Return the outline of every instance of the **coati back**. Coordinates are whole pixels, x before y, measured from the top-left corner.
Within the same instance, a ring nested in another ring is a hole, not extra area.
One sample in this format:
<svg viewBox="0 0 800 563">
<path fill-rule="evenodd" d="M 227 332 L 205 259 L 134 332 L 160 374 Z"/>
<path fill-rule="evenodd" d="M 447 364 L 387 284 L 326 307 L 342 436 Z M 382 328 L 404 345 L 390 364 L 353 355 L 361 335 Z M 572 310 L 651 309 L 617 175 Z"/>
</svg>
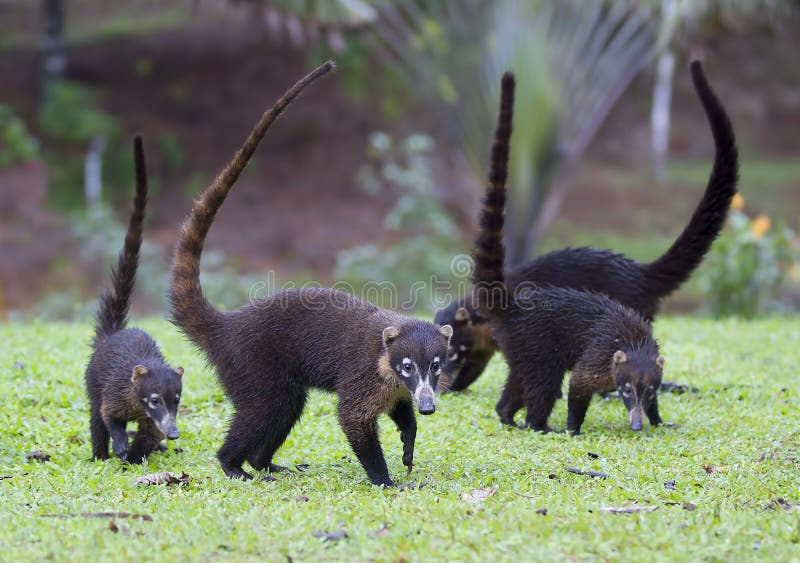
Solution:
<svg viewBox="0 0 800 563">
<path fill-rule="evenodd" d="M 147 193 L 146 167 L 141 137 L 135 137 L 134 144 L 136 179 L 136 195 L 123 248 L 119 256 L 117 268 L 111 272 L 112 289 L 101 296 L 92 346 L 93 353 L 85 373 L 85 380 L 90 403 L 90 426 L 94 459 L 108 459 L 109 437 L 112 441 L 114 454 L 124 461 L 139 463 L 155 449 L 164 438 L 175 439 L 179 437 L 176 420 L 182 385 L 183 368 L 172 368 L 166 363 L 153 339 L 144 331 L 134 328 L 126 328 L 131 296 L 133 291 L 138 263 Z M 138 421 L 138 430 L 129 448 L 126 427 L 128 421 Z"/>
<path fill-rule="evenodd" d="M 216 455 L 226 476 L 248 479 L 252 476 L 241 468 L 244 460 L 257 470 L 277 471 L 283 468 L 272 463 L 273 456 L 301 415 L 311 387 L 339 395 L 338 419 L 355 453 L 373 484 L 393 486 L 378 437 L 377 417 L 385 411 L 400 429 L 403 446 L 403 464 L 412 469 L 416 426 L 413 401 L 422 415 L 434 413 L 436 388 L 452 330 L 387 311 L 342 292 L 321 288 L 284 290 L 230 312 L 220 313 L 203 297 L 199 279 L 200 259 L 205 238 L 217 211 L 272 123 L 306 86 L 332 69 L 333 63 L 325 63 L 297 83 L 265 113 L 231 162 L 198 198 L 182 230 L 173 261 L 170 297 L 173 320 L 208 357 L 236 411 L 224 443 Z"/>
<path fill-rule="evenodd" d="M 653 426 L 660 423 L 656 393 L 661 383 L 663 361 L 651 332 L 650 324 L 641 314 L 600 294 L 572 289 L 529 284 L 512 286 L 505 280 L 503 234 L 507 171 L 513 112 L 514 77 L 507 72 L 502 79 L 500 112 L 492 151 L 488 186 L 480 217 L 480 227 L 473 252 L 475 295 L 480 312 L 488 318 L 497 342 L 509 365 L 509 376 L 497 410 L 503 422 L 513 425 L 513 416 L 523 404 L 527 407 L 527 426 L 536 430 L 549 431 L 547 422 L 555 401 L 560 395 L 564 372 L 571 369 L 567 429 L 578 434 L 594 392 L 617 388 L 629 412 L 630 429 L 640 430 L 645 413 Z"/>
<path fill-rule="evenodd" d="M 588 248 L 568 248 L 551 252 L 507 271 L 506 276 L 510 286 L 527 283 L 565 287 L 602 293 L 637 311 L 650 321 L 656 315 L 662 299 L 673 292 L 688 279 L 708 251 L 724 224 L 730 203 L 736 192 L 738 172 L 738 155 L 732 125 L 723 107 L 707 81 L 699 61 L 691 64 L 693 84 L 707 116 L 715 141 L 715 160 L 704 195 L 687 225 L 665 254 L 649 264 L 643 264 L 611 251 Z M 435 323 L 452 324 L 454 331 L 444 372 L 454 379 L 449 388 L 456 391 L 465 389 L 480 376 L 496 348 L 492 340 L 486 337 L 486 320 L 479 315 L 472 294 L 459 299 L 447 308 L 436 313 Z"/>
</svg>

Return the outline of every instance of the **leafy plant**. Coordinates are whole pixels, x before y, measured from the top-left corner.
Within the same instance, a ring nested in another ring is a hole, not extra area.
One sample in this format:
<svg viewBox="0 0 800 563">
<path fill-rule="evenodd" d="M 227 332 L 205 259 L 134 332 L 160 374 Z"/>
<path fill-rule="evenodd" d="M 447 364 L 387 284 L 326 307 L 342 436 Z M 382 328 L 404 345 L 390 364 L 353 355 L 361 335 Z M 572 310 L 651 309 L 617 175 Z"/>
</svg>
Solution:
<svg viewBox="0 0 800 563">
<path fill-rule="evenodd" d="M 30 134 L 22 121 L 17 117 L 12 108 L 0 103 L 0 169 L 8 168 L 15 164 L 31 161 L 38 157 L 38 147 L 36 141 Z"/>
<path fill-rule="evenodd" d="M 38 117 L 38 123 L 42 132 L 52 139 L 68 143 L 81 144 L 88 142 L 97 135 L 109 136 L 118 129 L 118 123 L 113 117 L 98 109 L 94 95 L 89 89 L 77 83 L 63 80 L 49 82 L 42 109 Z"/>
<path fill-rule="evenodd" d="M 383 190 L 391 190 L 397 194 L 397 201 L 384 218 L 383 227 L 395 243 L 387 247 L 372 243 L 358 246 L 338 253 L 335 273 L 337 277 L 362 289 L 369 283 L 386 283 L 390 279 L 394 285 L 393 303 L 377 303 L 382 306 L 397 307 L 423 281 L 427 290 L 431 280 L 449 280 L 452 276 L 448 266 L 455 251 L 454 241 L 458 240 L 458 229 L 436 197 L 436 185 L 432 168 L 433 141 L 425 135 L 413 134 L 398 143 L 385 133 L 377 132 L 370 136 L 368 151 L 369 162 L 359 171 L 357 179 L 363 190 L 373 194 Z"/>
<path fill-rule="evenodd" d="M 741 210 L 742 200 L 738 195 L 730 214 L 728 225 L 714 245 L 706 261 L 701 280 L 701 284 L 706 305 L 716 317 L 733 316 L 752 318 L 776 310 L 778 306 L 776 298 L 786 279 L 786 275 L 792 263 L 798 259 L 797 252 L 793 247 L 794 235 L 788 228 L 780 226 L 773 229 L 769 218 L 764 214 L 751 219 Z"/>
</svg>

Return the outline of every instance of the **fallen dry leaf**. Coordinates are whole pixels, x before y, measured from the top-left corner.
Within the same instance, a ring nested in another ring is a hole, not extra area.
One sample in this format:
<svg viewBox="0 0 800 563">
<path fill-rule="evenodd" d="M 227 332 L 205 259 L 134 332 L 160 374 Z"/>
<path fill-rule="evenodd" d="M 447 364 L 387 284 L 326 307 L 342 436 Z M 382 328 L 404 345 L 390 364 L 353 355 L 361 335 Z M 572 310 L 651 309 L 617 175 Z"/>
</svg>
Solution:
<svg viewBox="0 0 800 563">
<path fill-rule="evenodd" d="M 136 484 L 145 485 L 164 485 L 189 484 L 190 478 L 188 474 L 182 473 L 180 477 L 176 477 L 172 472 L 160 472 L 142 476 L 135 479 Z"/>
<path fill-rule="evenodd" d="M 109 522 L 109 530 L 114 533 L 118 533 L 119 531 L 119 527 L 118 527 L 113 519 L 112 518 Z"/>
<path fill-rule="evenodd" d="M 40 450 L 36 450 L 29 452 L 26 456 L 28 460 L 34 460 L 42 462 L 46 462 L 50 460 L 51 456 L 45 453 Z"/>
<path fill-rule="evenodd" d="M 461 499 L 467 501 L 483 501 L 497 493 L 497 489 L 492 487 L 484 489 L 476 489 L 469 493 L 462 493 Z"/>
<path fill-rule="evenodd" d="M 628 513 L 630 514 L 635 513 L 652 512 L 658 509 L 658 506 L 651 506 L 643 505 L 641 506 L 611 507 L 602 507 L 598 510 L 603 513 L 625 514 Z"/>
</svg>

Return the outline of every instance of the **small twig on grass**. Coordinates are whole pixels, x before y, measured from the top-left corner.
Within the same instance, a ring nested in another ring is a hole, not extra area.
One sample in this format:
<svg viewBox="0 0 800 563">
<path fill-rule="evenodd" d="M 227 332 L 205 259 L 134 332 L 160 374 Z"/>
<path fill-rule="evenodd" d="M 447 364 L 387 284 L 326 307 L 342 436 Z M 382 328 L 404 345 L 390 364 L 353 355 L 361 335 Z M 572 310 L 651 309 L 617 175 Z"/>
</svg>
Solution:
<svg viewBox="0 0 800 563">
<path fill-rule="evenodd" d="M 593 477 L 598 477 L 602 479 L 606 479 L 610 476 L 608 474 L 591 470 L 584 470 L 576 468 L 567 467 L 564 469 L 568 472 L 580 475 L 588 476 Z"/>
<path fill-rule="evenodd" d="M 638 506 L 616 507 L 602 507 L 598 510 L 603 513 L 626 514 L 640 513 L 647 512 L 652 512 L 660 508 L 656 505 L 654 506 Z"/>
</svg>

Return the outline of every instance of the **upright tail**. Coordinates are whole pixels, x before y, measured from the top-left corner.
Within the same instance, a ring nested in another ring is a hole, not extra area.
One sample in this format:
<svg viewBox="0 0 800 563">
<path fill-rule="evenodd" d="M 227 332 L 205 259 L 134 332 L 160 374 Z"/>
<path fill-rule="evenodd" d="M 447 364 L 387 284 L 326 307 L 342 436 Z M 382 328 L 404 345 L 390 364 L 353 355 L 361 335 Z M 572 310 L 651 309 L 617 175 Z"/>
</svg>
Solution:
<svg viewBox="0 0 800 563">
<path fill-rule="evenodd" d="M 651 293 L 663 298 L 677 289 L 691 274 L 701 262 L 724 225 L 731 201 L 737 190 L 738 172 L 738 152 L 731 122 L 724 108 L 708 83 L 700 63 L 695 61 L 691 63 L 691 73 L 695 89 L 706 113 L 715 141 L 715 161 L 703 197 L 694 212 L 689 223 L 664 255 L 644 267 Z"/>
<path fill-rule="evenodd" d="M 308 74 L 288 90 L 270 109 L 265 112 L 240 149 L 229 163 L 195 201 L 189 216 L 183 223 L 180 236 L 173 259 L 169 298 L 173 320 L 193 342 L 206 349 L 210 332 L 218 323 L 221 315 L 203 296 L 199 276 L 201 254 L 206 236 L 218 210 L 241 173 L 254 153 L 258 145 L 272 124 L 290 103 L 310 84 L 333 69 L 335 65 L 329 61 Z"/>
<path fill-rule="evenodd" d="M 145 159 L 141 137 L 134 137 L 134 152 L 136 183 L 136 193 L 123 248 L 119 255 L 117 267 L 111 272 L 112 288 L 102 295 L 96 322 L 94 345 L 95 347 L 110 335 L 125 328 L 135 281 L 141 244 L 148 188 Z"/>
<path fill-rule="evenodd" d="M 490 170 L 487 189 L 482 205 L 479 230 L 473 251 L 474 267 L 472 278 L 478 292 L 478 305 L 485 310 L 494 310 L 500 303 L 504 303 L 507 292 L 504 277 L 505 249 L 503 241 L 504 215 L 506 200 L 506 183 L 508 172 L 509 148 L 512 129 L 515 80 L 513 73 L 507 72 L 502 76 L 499 114 L 491 154 Z"/>
</svg>

